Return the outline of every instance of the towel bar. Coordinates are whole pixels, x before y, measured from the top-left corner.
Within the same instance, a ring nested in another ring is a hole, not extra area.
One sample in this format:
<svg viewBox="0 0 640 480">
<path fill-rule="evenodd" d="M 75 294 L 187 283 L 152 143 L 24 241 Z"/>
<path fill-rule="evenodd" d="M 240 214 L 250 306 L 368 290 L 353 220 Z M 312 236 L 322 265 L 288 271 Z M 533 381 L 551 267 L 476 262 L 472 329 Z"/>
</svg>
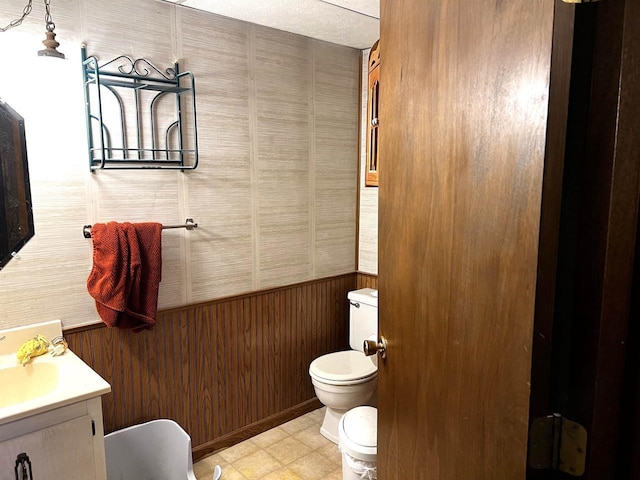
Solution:
<svg viewBox="0 0 640 480">
<path fill-rule="evenodd" d="M 198 224 L 191 218 L 187 218 L 184 224 L 174 225 L 163 225 L 162 228 L 164 230 L 166 229 L 185 228 L 188 230 L 192 230 L 198 227 Z M 83 236 L 86 238 L 91 238 L 91 231 L 92 225 L 85 225 L 83 228 Z"/>
</svg>

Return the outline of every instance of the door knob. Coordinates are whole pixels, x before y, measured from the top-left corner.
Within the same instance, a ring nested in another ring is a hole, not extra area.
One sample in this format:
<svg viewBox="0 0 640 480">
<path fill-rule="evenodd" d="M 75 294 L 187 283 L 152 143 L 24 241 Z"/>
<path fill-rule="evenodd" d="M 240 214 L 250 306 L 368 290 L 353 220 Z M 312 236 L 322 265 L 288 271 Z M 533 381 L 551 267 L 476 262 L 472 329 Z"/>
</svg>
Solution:
<svg viewBox="0 0 640 480">
<path fill-rule="evenodd" d="M 375 342 L 374 340 L 365 340 L 363 346 L 364 353 L 367 357 L 373 355 L 377 353 L 382 359 L 386 358 L 387 341 L 384 336 L 381 336 L 379 342 Z"/>
</svg>

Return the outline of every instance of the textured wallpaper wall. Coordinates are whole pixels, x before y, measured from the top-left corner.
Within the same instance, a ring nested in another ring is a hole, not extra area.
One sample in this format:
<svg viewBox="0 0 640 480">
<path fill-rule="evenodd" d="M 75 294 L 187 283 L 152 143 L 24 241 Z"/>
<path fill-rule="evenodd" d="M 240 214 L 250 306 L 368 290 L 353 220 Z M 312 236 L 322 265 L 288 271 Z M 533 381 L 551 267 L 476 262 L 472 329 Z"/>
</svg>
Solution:
<svg viewBox="0 0 640 480">
<path fill-rule="evenodd" d="M 31 16 L 18 28 L 0 35 L 0 49 L 6 57 L 0 81 L 0 96 L 25 117 L 36 230 L 36 236 L 0 274 L 0 329 L 60 317 L 65 328 L 99 321 L 85 284 L 92 264 L 92 241 L 82 238 L 82 225 L 107 221 L 156 221 L 172 225 L 192 216 L 199 224 L 197 231 L 171 230 L 163 232 L 163 277 L 160 290 L 159 308 L 168 308 L 260 289 L 349 272 L 355 269 L 356 185 L 358 158 L 359 51 L 152 0 L 57 0 L 51 7 L 65 62 L 35 57 L 44 33 L 44 7 L 36 1 Z M 193 172 L 149 171 L 88 171 L 80 54 L 80 45 L 85 42 L 88 53 L 105 61 L 122 54 L 146 58 L 163 68 L 179 58 L 181 71 L 192 70 L 196 79 L 200 166 Z M 4 0 L 0 5 L 0 24 L 6 24 L 21 13 L 25 0 Z"/>
<path fill-rule="evenodd" d="M 362 52 L 362 60 L 361 65 L 362 71 L 361 100 L 361 118 L 366 120 L 362 122 L 360 137 L 360 181 L 359 204 L 359 214 L 358 271 L 378 275 L 378 187 L 365 187 L 366 150 L 367 132 L 366 128 L 368 88 L 368 63 L 369 49 Z"/>
</svg>

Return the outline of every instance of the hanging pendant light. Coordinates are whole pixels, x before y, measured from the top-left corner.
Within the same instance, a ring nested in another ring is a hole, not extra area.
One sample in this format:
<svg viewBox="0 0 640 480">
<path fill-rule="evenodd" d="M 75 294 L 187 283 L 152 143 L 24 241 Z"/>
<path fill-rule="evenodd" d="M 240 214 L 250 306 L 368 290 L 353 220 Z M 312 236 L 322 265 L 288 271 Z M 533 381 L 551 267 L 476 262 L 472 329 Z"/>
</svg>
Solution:
<svg viewBox="0 0 640 480">
<path fill-rule="evenodd" d="M 46 48 L 42 50 L 38 51 L 38 56 L 52 57 L 65 59 L 65 55 L 57 50 L 57 48 L 60 44 L 55 39 L 56 35 L 54 31 L 55 29 L 55 24 L 52 19 L 50 11 L 50 0 L 44 0 L 46 12 L 45 11 L 46 37 L 42 42 Z"/>
<path fill-rule="evenodd" d="M 56 35 L 54 31 L 55 27 L 50 11 L 50 0 L 44 0 L 45 6 L 45 18 L 46 38 L 42 42 L 46 48 L 37 52 L 39 56 L 51 57 L 64 59 L 66 58 L 64 54 L 57 51 L 57 47 L 61 44 L 55 40 Z M 27 4 L 24 8 L 21 16 L 14 20 L 4 27 L 0 27 L 0 33 L 5 32 L 22 24 L 25 18 L 31 13 L 33 0 L 28 0 Z"/>
</svg>

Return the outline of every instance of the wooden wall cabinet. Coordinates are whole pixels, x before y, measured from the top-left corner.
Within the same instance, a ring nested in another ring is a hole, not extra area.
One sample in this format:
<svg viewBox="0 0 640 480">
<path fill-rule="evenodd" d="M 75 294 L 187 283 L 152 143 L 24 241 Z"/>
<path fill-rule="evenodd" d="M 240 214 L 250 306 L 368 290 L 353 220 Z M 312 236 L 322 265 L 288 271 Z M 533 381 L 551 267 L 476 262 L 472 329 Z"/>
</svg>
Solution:
<svg viewBox="0 0 640 480">
<path fill-rule="evenodd" d="M 379 110 L 380 78 L 380 56 L 379 39 L 371 49 L 368 61 L 368 84 L 367 117 L 367 136 L 366 167 L 365 186 L 378 186 L 378 169 L 379 151 L 378 147 L 379 137 L 378 129 L 379 125 L 379 119 L 378 114 Z"/>
</svg>

